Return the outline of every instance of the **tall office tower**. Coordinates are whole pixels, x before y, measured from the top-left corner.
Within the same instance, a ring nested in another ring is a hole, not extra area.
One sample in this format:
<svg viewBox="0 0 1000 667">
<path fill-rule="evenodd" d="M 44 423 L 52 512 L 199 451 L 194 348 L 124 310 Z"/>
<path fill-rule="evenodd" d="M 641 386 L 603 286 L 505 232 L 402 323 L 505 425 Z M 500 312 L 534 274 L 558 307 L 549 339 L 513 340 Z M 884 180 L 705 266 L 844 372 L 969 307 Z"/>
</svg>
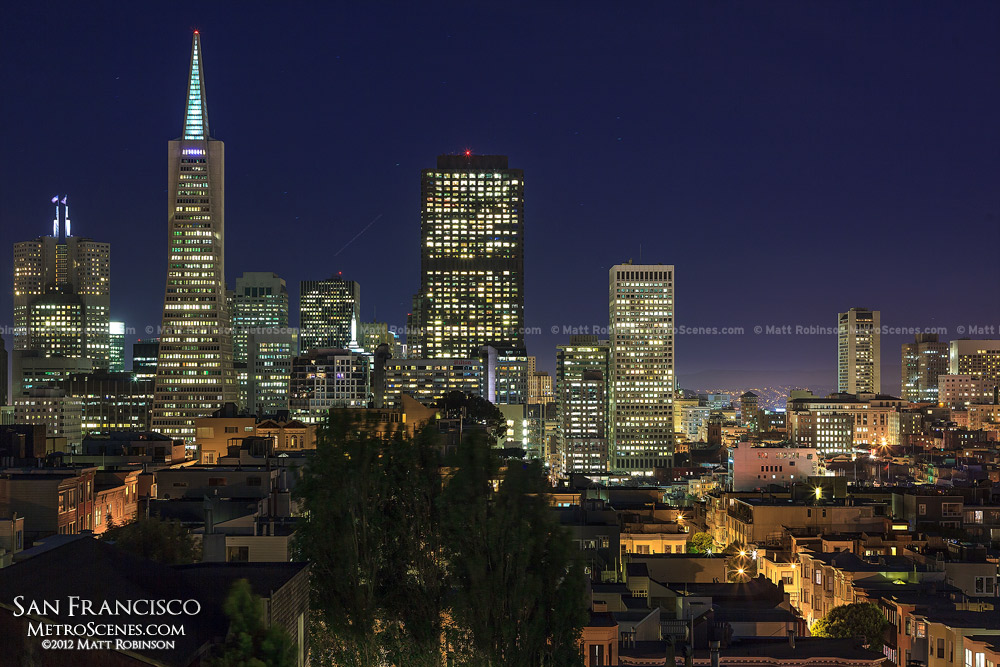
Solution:
<svg viewBox="0 0 1000 667">
<path fill-rule="evenodd" d="M 759 428 L 759 397 L 753 392 L 748 391 L 740 396 L 740 408 L 741 424 L 749 429 L 750 433 L 756 433 Z"/>
<path fill-rule="evenodd" d="M 32 304 L 41 299 L 49 299 L 53 294 L 77 296 L 83 309 L 82 317 L 88 325 L 75 332 L 82 355 L 93 360 L 95 368 L 107 368 L 109 362 L 108 329 L 110 302 L 110 244 L 72 235 L 67 198 L 54 197 L 55 213 L 52 235 L 14 244 L 13 258 L 14 276 L 14 350 L 31 350 L 32 325 L 30 311 Z"/>
<path fill-rule="evenodd" d="M 949 353 L 949 374 L 966 374 L 978 377 L 990 386 L 1000 386 L 1000 340 L 978 340 L 960 339 L 951 341 Z"/>
<path fill-rule="evenodd" d="M 7 406 L 9 396 L 8 392 L 8 352 L 5 346 L 5 341 L 2 335 L 0 335 L 0 406 Z"/>
<path fill-rule="evenodd" d="M 421 287 L 414 300 L 414 313 L 417 318 L 417 340 L 406 340 L 409 346 L 424 358 L 466 358 L 478 356 L 481 346 L 489 345 L 505 356 L 524 356 L 524 271 L 523 174 L 520 169 L 508 169 L 508 157 L 498 155 L 475 156 L 467 152 L 463 155 L 445 155 L 437 157 L 437 168 L 423 170 L 421 181 Z"/>
<path fill-rule="evenodd" d="M 137 380 L 150 379 L 155 379 L 159 352 L 159 338 L 138 339 L 132 346 L 132 371 L 133 375 Z"/>
<path fill-rule="evenodd" d="M 877 394 L 881 393 L 880 376 L 880 311 L 861 308 L 851 308 L 848 312 L 838 314 L 838 392 L 842 393 L 855 394 L 864 392 Z"/>
<path fill-rule="evenodd" d="M 948 373 L 949 346 L 947 342 L 940 342 L 936 334 L 917 334 L 913 343 L 902 344 L 902 369 L 901 398 L 912 403 L 938 402 L 938 376 Z"/>
<path fill-rule="evenodd" d="M 109 372 L 116 373 L 124 372 L 125 368 L 125 323 L 120 321 L 110 321 L 109 326 Z"/>
<path fill-rule="evenodd" d="M 674 442 L 673 415 L 673 399 L 675 388 L 674 363 L 674 267 L 670 265 L 643 265 L 624 264 L 613 266 L 610 271 L 610 315 L 611 335 L 609 412 L 611 469 L 651 474 L 656 466 L 672 466 Z"/>
<path fill-rule="evenodd" d="M 360 284 L 354 281 L 345 280 L 338 275 L 325 280 L 313 281 L 301 281 L 300 286 L 300 346 L 303 351 L 311 349 L 328 348 L 346 349 L 350 345 L 352 336 L 352 326 L 356 329 L 360 313 Z"/>
<path fill-rule="evenodd" d="M 380 345 L 387 344 L 390 355 L 395 358 L 399 356 L 399 341 L 398 336 L 395 331 L 390 330 L 388 323 L 382 322 L 365 322 L 360 324 L 358 336 L 358 342 L 366 353 L 373 356 Z"/>
<path fill-rule="evenodd" d="M 275 415 L 280 411 L 289 409 L 289 394 L 293 358 L 298 355 L 298 333 L 286 330 L 273 332 L 257 331 L 250 334 L 248 340 L 249 359 L 248 364 L 248 377 L 247 410 L 250 414 Z"/>
<path fill-rule="evenodd" d="M 148 431 L 154 381 L 152 378 L 138 380 L 130 373 L 97 371 L 93 373 L 71 375 L 57 383 L 67 396 L 80 399 L 82 407 L 82 428 L 86 435 L 104 435 L 116 431 Z"/>
<path fill-rule="evenodd" d="M 607 385 L 610 349 L 609 341 L 599 341 L 595 335 L 571 336 L 570 344 L 557 346 L 556 386 L 558 462 L 564 473 L 607 473 L 609 464 L 607 422 L 608 398 Z"/>
<path fill-rule="evenodd" d="M 264 329 L 287 328 L 289 321 L 289 298 L 285 281 L 274 273 L 268 272 L 246 272 L 236 280 L 233 298 L 232 320 L 233 326 L 233 354 L 234 362 L 249 362 L 248 342 L 249 333 L 255 329 Z"/>
<path fill-rule="evenodd" d="M 193 36 L 183 133 L 180 138 L 168 142 L 168 267 L 151 428 L 171 437 L 192 440 L 195 433 L 194 420 L 237 400 L 233 369 L 232 344 L 224 274 L 224 144 L 210 136 L 205 93 L 203 62 L 199 34 L 196 30 Z"/>
</svg>

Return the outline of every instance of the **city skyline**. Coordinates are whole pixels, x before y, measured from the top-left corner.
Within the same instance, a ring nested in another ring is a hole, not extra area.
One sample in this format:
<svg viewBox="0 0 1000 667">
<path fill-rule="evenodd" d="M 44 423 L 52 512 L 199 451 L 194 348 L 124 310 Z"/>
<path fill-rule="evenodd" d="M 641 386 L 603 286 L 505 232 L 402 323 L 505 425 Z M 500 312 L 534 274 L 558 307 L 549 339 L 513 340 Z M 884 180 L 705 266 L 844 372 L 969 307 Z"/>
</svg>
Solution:
<svg viewBox="0 0 1000 667">
<path fill-rule="evenodd" d="M 245 271 L 272 271 L 291 283 L 341 271 L 364 286 L 362 321 L 377 319 L 402 328 L 419 280 L 419 194 L 415 176 L 440 153 L 504 154 L 525 171 L 525 324 L 544 333 L 526 337 L 541 370 L 555 372 L 555 345 L 566 344 L 573 328 L 608 325 L 601 304 L 603 271 L 622 261 L 674 263 L 681 272 L 684 303 L 676 321 L 680 327 L 743 327 L 743 335 L 678 335 L 677 373 L 682 387 L 714 385 L 712 371 L 724 369 L 750 387 L 779 367 L 788 384 L 836 384 L 836 335 L 754 335 L 754 326 L 829 326 L 833 315 L 861 302 L 881 311 L 886 327 L 946 326 L 942 341 L 962 337 L 956 326 L 993 325 L 998 304 L 954 293 L 959 281 L 946 275 L 919 290 L 898 290 L 897 266 L 923 234 L 959 223 L 980 242 L 972 246 L 962 284 L 996 284 L 1000 274 L 986 252 L 998 234 L 995 202 L 996 128 L 975 112 L 985 99 L 963 107 L 969 81 L 988 81 L 995 62 L 976 39 L 958 46 L 929 31 L 935 12 L 905 16 L 909 32 L 894 33 L 879 15 L 859 7 L 853 13 L 822 8 L 790 8 L 812 37 L 823 37 L 850 19 L 886 41 L 852 45 L 794 43 L 786 47 L 815 55 L 816 76 L 778 64 L 737 29 L 735 16 L 772 35 L 790 20 L 759 9 L 722 17 L 697 9 L 654 11 L 649 19 L 676 19 L 698 35 L 650 46 L 650 72 L 672 87 L 694 86 L 700 94 L 672 104 L 669 119 L 692 121 L 698 110 L 716 114 L 678 134 L 675 123 L 657 124 L 641 102 L 657 98 L 648 82 L 613 103 L 600 100 L 588 114 L 570 112 L 557 132 L 552 120 L 534 120 L 532 108 L 545 106 L 549 79 L 531 74 L 527 93 L 509 104 L 513 127 L 500 131 L 487 91 L 468 102 L 462 122 L 442 123 L 418 139 L 401 134 L 428 113 L 436 100 L 453 98 L 446 84 L 419 77 L 397 94 L 427 84 L 431 100 L 381 117 L 404 122 L 363 151 L 363 138 L 315 124 L 315 138 L 286 131 L 272 147 L 284 164 L 279 172 L 246 166 L 247 155 L 259 144 L 247 132 L 259 124 L 241 87 L 252 77 L 289 95 L 277 67 L 258 67 L 258 57 L 237 43 L 237 28 L 223 23 L 221 10 L 208 10 L 194 21 L 210 39 L 211 84 L 216 133 L 240 149 L 240 169 L 229 174 L 231 232 L 228 284 Z M 155 21 L 141 41 L 124 29 L 130 17 L 116 19 L 119 34 L 110 46 L 85 30 L 96 18 L 82 17 L 76 28 L 53 27 L 58 43 L 96 49 L 91 67 L 68 83 L 78 119 L 41 106 L 42 96 L 7 69 L 4 83 L 26 91 L 13 119 L 26 107 L 59 130 L 54 136 L 27 122 L 19 133 L 41 148 L 72 134 L 99 109 L 121 121 L 108 128 L 121 167 L 111 166 L 123 212 L 102 205 L 106 184 L 77 166 L 93 140 L 82 137 L 79 153 L 62 146 L 60 162 L 24 160 L 3 175 L 17 196 L 2 199 L 3 239 L 12 243 L 44 230 L 45 203 L 52 191 L 68 192 L 76 204 L 74 219 L 94 238 L 134 238 L 136 252 L 116 254 L 111 317 L 135 328 L 134 341 L 160 322 L 149 291 L 162 281 L 162 158 L 155 153 L 177 121 L 180 81 L 177 64 L 193 19 Z M 855 81 L 877 54 L 937 94 L 900 125 L 899 90 L 876 92 Z M 334 47 L 311 34 L 310 48 L 333 64 L 345 91 L 366 89 L 358 77 L 377 75 L 396 65 L 384 57 L 351 58 L 349 35 Z M 601 83 L 620 91 L 638 74 L 609 71 L 580 40 L 554 38 L 587 64 L 564 69 L 572 100 Z M 306 272 L 299 257 L 259 241 L 273 223 L 290 232 L 332 231 L 323 260 Z M 862 266 L 822 247 L 822 228 L 864 231 L 884 256 Z M 292 165 L 316 146 L 340 147 L 357 157 L 307 174 Z M 864 117 L 849 114 L 829 127 L 822 105 L 850 90 L 870 106 Z M 516 62 L 566 63 L 530 29 L 522 49 L 511 54 Z M 762 292 L 750 303 L 716 303 L 748 269 Z M 735 128 L 718 127 L 720 109 L 706 103 L 725 93 L 743 95 Z M 735 37 L 718 56 L 683 48 L 712 29 Z M 883 335 L 885 378 L 900 377 L 897 351 L 913 334 Z M 805 87 L 782 101 L 746 92 L 754 81 L 771 90 L 787 76 Z M 721 60 L 741 53 L 750 57 L 746 81 L 728 80 L 717 71 Z M 350 127 L 388 92 L 375 91 L 338 112 Z M 971 15 L 996 8 L 972 4 L 965 15 L 949 17 L 947 33 L 979 30 Z M 765 140 L 783 121 L 803 146 L 778 150 Z M 46 54 L 32 76 L 57 81 L 66 61 Z M 513 16 L 499 11 L 475 38 L 495 41 Z M 755 174 L 757 160 L 765 160 L 789 187 L 773 196 L 775 183 Z M 431 30 L 447 42 L 474 39 L 445 23 Z M 398 19 L 384 26 L 399 50 L 409 45 Z M 15 61 L 37 49 L 16 33 L 6 48 L 19 48 Z M 931 141 L 918 131 L 936 115 L 948 114 Z M 661 65 L 671 54 L 693 69 L 689 75 Z M 10 136 L 7 141 L 16 155 L 25 155 L 25 138 Z M 816 178 L 805 183 L 791 163 L 809 165 Z M 442 44 L 424 56 L 439 65 L 449 50 Z M 574 25 L 601 13 L 587 6 L 571 19 Z M 399 271 L 378 271 L 369 260 L 376 254 Z M 281 105 L 269 108 L 278 127 L 288 127 Z M 726 196 L 706 198 L 706 187 L 723 183 Z M 386 195 L 375 207 L 364 195 L 373 187 Z M 835 148 L 858 131 L 881 140 L 863 145 L 856 137 Z M 385 16 L 361 12 L 355 19 L 367 25 Z M 918 233 L 901 235 L 893 231 L 903 219 Z M 865 281 L 844 281 L 845 271 L 867 273 Z M 928 150 L 918 167 L 911 163 L 917 150 Z M 836 198 L 818 184 L 837 182 Z M 279 15 L 272 38 L 284 41 Z M 452 88 L 466 65 L 456 62 Z M 995 94 L 989 86 L 971 86 L 983 95 Z M 756 240 L 759 253 L 747 253 L 744 246 Z M 39 18 L 21 8 L 22 22 Z M 322 92 L 304 87 L 305 100 Z M 679 144 L 666 152 L 666 137 Z M 893 381 L 882 390 L 898 393 Z"/>
</svg>

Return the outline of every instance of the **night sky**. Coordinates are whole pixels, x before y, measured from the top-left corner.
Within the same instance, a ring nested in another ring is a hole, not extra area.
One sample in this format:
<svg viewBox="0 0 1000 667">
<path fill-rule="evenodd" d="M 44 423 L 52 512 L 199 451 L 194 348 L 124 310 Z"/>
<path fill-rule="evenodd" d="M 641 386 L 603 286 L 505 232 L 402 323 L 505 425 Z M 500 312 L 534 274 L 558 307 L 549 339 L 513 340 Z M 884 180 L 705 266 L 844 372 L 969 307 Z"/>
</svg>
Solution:
<svg viewBox="0 0 1000 667">
<path fill-rule="evenodd" d="M 554 346 L 569 339 L 551 327 L 606 325 L 608 268 L 626 260 L 676 264 L 676 321 L 682 327 L 745 327 L 744 335 L 678 335 L 676 367 L 683 386 L 698 388 L 788 383 L 835 387 L 836 338 L 829 335 L 755 335 L 755 325 L 835 325 L 836 313 L 855 305 L 881 309 L 884 326 L 948 328 L 950 340 L 960 325 L 1000 325 L 1000 3 L 906 2 L 436 3 L 79 3 L 5 2 L 0 10 L 0 267 L 9 288 L 0 291 L 0 322 L 11 325 L 11 244 L 51 231 L 51 195 L 68 193 L 75 234 L 112 242 L 112 315 L 138 331 L 160 323 L 166 264 L 167 141 L 180 135 L 192 28 L 202 32 L 211 133 L 226 143 L 226 264 L 229 284 L 244 270 L 273 271 L 288 280 L 296 323 L 298 282 L 340 272 L 362 285 L 362 315 L 402 326 L 419 282 L 419 173 L 443 153 L 506 154 L 526 174 L 526 323 L 545 332 L 527 339 L 541 369 L 554 371 Z M 899 346 L 912 335 L 882 339 L 883 391 L 899 393 Z"/>
</svg>

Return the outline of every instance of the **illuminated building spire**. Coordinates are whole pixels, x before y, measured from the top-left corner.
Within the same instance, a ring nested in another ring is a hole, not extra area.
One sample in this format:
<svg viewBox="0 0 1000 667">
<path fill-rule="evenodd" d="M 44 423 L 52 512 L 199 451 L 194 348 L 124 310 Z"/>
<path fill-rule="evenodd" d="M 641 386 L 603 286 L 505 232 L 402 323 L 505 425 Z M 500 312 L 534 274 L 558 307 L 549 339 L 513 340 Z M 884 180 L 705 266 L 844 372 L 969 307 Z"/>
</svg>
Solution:
<svg viewBox="0 0 1000 667">
<path fill-rule="evenodd" d="M 209 135 L 209 129 L 205 91 L 199 31 L 195 30 L 193 36 L 186 107 L 183 134 L 183 138 L 199 140 L 207 139 Z"/>
</svg>

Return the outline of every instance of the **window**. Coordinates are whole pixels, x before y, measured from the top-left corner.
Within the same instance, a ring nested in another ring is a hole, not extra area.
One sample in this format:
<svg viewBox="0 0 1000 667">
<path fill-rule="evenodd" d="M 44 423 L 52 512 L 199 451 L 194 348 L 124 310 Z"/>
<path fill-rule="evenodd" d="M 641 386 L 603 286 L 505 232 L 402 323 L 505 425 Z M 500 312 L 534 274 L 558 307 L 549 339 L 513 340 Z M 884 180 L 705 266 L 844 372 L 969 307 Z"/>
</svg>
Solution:
<svg viewBox="0 0 1000 667">
<path fill-rule="evenodd" d="M 973 667 L 973 654 L 971 649 L 965 648 L 965 667 Z"/>
<path fill-rule="evenodd" d="M 816 584 L 822 584 L 822 574 L 821 570 L 817 568 L 814 572 L 814 580 Z"/>
<path fill-rule="evenodd" d="M 982 577 L 975 577 L 975 592 L 979 594 L 993 594 L 995 586 L 994 585 L 994 577 L 988 576 L 984 576 Z"/>
<path fill-rule="evenodd" d="M 217 477 L 215 478 L 209 478 L 208 483 L 209 486 L 226 486 L 226 479 L 221 477 Z"/>
<path fill-rule="evenodd" d="M 262 486 L 262 479 L 258 475 L 253 477 L 247 477 L 247 486 Z"/>
<path fill-rule="evenodd" d="M 225 433 L 237 433 L 238 429 L 234 426 L 226 426 L 225 429 Z"/>
<path fill-rule="evenodd" d="M 942 659 L 944 658 L 945 644 L 945 640 L 942 638 L 937 638 L 937 657 Z"/>
<path fill-rule="evenodd" d="M 927 511 L 927 505 L 922 503 L 918 505 L 918 515 L 922 516 L 926 515 Z"/>
<path fill-rule="evenodd" d="M 227 546 L 226 562 L 248 562 L 249 558 L 249 550 L 248 546 Z"/>
</svg>

